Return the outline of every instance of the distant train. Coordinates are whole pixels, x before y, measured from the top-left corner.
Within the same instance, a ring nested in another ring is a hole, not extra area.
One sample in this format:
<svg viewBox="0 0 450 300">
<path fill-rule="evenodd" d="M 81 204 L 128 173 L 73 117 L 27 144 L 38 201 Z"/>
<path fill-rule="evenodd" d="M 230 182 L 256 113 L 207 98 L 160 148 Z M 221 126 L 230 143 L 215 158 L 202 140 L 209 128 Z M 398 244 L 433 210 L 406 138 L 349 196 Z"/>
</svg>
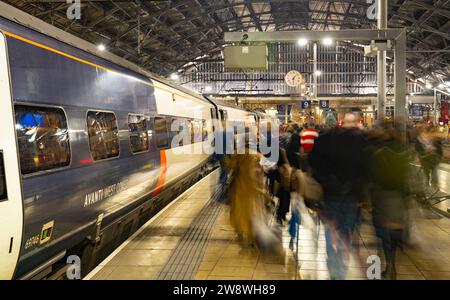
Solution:
<svg viewBox="0 0 450 300">
<path fill-rule="evenodd" d="M 211 147 L 214 128 L 209 120 L 216 119 L 244 122 L 247 128 L 257 128 L 260 123 L 270 121 L 263 115 L 215 103 L 185 89 L 176 87 L 111 54 L 99 52 L 95 46 L 51 26 L 0 1 L 0 279 L 12 279 L 57 278 L 63 271 L 68 255 L 78 255 L 82 260 L 82 273 L 86 274 L 157 212 L 208 172 L 211 154 L 193 152 L 195 146 Z M 188 128 L 192 137 L 173 146 L 172 140 L 182 128 Z M 175 122 L 184 126 L 171 126 Z"/>
</svg>

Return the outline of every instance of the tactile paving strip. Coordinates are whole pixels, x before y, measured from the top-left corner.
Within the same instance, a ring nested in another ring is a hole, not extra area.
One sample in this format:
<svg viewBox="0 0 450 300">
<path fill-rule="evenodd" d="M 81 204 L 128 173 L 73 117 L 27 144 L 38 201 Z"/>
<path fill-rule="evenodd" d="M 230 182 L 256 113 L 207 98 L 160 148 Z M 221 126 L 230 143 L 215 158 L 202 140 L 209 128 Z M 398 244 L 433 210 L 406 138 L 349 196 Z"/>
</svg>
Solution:
<svg viewBox="0 0 450 300">
<path fill-rule="evenodd" d="M 208 204 L 204 207 L 202 209 L 190 227 L 182 237 L 178 245 L 161 271 L 156 279 L 165 280 L 186 280 L 193 279 L 197 271 L 206 248 L 211 231 L 216 219 L 220 212 L 223 205 L 216 200 L 222 196 L 220 187 L 210 199 Z"/>
</svg>

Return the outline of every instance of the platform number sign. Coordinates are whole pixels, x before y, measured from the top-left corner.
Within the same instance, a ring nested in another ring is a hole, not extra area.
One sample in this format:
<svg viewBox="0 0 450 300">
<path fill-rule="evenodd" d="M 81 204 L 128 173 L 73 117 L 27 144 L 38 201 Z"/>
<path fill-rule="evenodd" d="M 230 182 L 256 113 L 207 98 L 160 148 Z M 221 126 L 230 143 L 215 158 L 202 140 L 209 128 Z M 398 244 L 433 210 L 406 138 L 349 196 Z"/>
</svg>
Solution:
<svg viewBox="0 0 450 300">
<path fill-rule="evenodd" d="M 303 101 L 302 100 L 301 106 L 302 104 L 302 109 L 310 109 L 312 105 L 312 102 L 307 100 Z"/>
<path fill-rule="evenodd" d="M 319 103 L 321 109 L 328 109 L 330 107 L 329 102 L 328 100 L 320 100 Z"/>
</svg>

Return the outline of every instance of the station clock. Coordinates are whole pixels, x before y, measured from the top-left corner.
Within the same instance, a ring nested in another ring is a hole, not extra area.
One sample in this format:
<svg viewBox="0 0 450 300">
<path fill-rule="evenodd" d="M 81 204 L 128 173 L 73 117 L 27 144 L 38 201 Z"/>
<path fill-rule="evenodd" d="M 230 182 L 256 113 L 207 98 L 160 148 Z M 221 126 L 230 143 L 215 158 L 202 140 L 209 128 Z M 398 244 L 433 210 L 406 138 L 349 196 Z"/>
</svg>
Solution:
<svg viewBox="0 0 450 300">
<path fill-rule="evenodd" d="M 304 81 L 303 77 L 301 73 L 295 70 L 292 70 L 285 75 L 285 81 L 288 86 L 293 87 L 297 87 L 301 85 Z"/>
</svg>

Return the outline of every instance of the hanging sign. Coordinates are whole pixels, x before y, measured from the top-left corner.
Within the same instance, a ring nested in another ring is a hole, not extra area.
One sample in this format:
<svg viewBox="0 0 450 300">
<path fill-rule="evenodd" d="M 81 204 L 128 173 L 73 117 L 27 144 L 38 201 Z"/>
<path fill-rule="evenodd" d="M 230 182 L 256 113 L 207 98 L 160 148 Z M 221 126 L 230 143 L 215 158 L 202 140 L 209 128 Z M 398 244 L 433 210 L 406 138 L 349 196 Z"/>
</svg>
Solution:
<svg viewBox="0 0 450 300">
<path fill-rule="evenodd" d="M 328 109 L 330 107 L 329 100 L 320 100 L 319 103 L 320 108 L 323 109 Z"/>
<path fill-rule="evenodd" d="M 312 103 L 311 101 L 307 100 L 301 102 L 302 109 L 311 109 Z"/>
</svg>

